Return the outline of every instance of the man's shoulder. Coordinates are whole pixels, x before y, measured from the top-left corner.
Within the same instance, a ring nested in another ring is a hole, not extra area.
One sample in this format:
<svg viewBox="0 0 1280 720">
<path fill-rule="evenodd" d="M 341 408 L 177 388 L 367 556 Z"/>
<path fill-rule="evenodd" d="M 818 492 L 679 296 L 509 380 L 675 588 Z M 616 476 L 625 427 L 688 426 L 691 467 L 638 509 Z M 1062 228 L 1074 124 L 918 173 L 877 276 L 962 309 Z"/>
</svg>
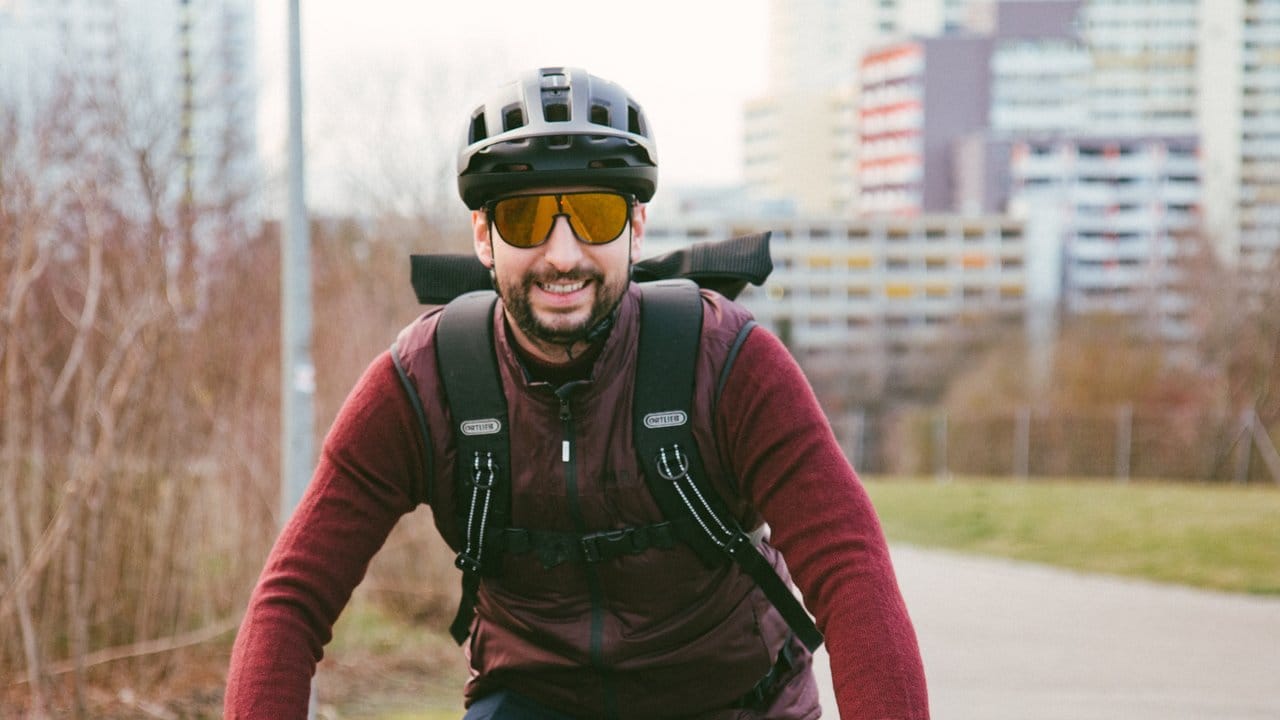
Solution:
<svg viewBox="0 0 1280 720">
<path fill-rule="evenodd" d="M 397 335 L 391 347 L 391 356 L 399 371 L 411 378 L 420 386 L 422 380 L 437 377 L 436 369 L 437 363 L 435 348 L 437 329 L 445 306 L 429 309 L 403 328 Z"/>
</svg>

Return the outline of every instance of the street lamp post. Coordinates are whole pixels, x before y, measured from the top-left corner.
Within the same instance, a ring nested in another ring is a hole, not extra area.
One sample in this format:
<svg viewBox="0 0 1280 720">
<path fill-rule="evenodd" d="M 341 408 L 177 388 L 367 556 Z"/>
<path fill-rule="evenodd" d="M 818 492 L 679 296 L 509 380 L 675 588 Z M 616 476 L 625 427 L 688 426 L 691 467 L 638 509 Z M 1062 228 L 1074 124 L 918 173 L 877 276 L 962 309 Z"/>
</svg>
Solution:
<svg viewBox="0 0 1280 720">
<path fill-rule="evenodd" d="M 281 248 L 282 383 L 281 394 L 282 423 L 280 524 L 286 522 L 303 495 L 314 465 L 313 441 L 315 373 L 311 357 L 312 318 L 311 305 L 310 240 L 305 198 L 299 0 L 289 0 L 288 35 L 288 207 Z M 316 686 L 313 679 L 308 715 L 309 720 L 315 718 Z"/>
</svg>

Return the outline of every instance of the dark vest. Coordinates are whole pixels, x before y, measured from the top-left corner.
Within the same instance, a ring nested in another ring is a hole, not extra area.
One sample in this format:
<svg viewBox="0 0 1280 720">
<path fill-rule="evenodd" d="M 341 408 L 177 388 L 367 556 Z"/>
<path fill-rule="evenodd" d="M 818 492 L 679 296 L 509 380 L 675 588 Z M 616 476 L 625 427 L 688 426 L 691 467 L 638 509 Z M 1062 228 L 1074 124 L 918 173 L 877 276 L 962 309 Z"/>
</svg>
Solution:
<svg viewBox="0 0 1280 720">
<path fill-rule="evenodd" d="M 533 554 L 504 554 L 502 573 L 482 581 L 467 651 L 473 675 L 466 688 L 468 702 L 502 686 L 581 717 L 653 718 L 705 714 L 735 702 L 769 671 L 789 633 L 786 623 L 750 578 L 729 562 L 710 569 L 687 546 L 677 545 L 589 564 L 564 563 L 548 568 Z M 529 381 L 510 343 L 500 306 L 493 317 L 498 366 L 507 400 L 511 435 L 512 526 L 550 532 L 581 533 L 651 525 L 664 519 L 647 487 L 632 443 L 632 396 L 635 377 L 640 292 L 634 285 L 622 301 L 617 321 L 588 380 L 560 389 Z M 422 482 L 422 500 L 429 502 L 441 535 L 457 551 L 463 540 L 455 508 L 453 421 L 445 402 L 434 345 L 439 311 L 428 313 L 404 330 L 397 341 L 399 361 L 420 396 L 431 441 L 430 477 Z M 704 292 L 702 341 L 696 368 L 693 428 L 709 476 L 744 528 L 757 528 L 762 521 L 741 496 L 716 449 L 712 420 L 715 387 L 738 332 L 751 318 L 743 308 L 717 294 Z M 780 555 L 766 544 L 761 550 L 784 578 L 788 577 Z M 813 713 L 811 708 L 798 708 L 796 717 Z"/>
</svg>

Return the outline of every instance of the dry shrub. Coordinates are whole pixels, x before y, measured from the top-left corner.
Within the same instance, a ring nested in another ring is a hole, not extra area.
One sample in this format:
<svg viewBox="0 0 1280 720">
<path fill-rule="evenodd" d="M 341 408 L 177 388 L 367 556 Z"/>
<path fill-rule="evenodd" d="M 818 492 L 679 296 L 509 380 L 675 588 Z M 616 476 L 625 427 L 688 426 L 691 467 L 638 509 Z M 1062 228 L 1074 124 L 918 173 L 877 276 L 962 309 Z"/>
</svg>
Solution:
<svg viewBox="0 0 1280 720">
<path fill-rule="evenodd" d="M 469 252 L 469 226 L 455 222 L 440 222 L 425 218 L 390 217 L 367 223 L 344 220 L 316 223 L 312 234 L 315 251 L 315 362 L 318 376 L 317 427 L 327 428 L 353 384 L 376 356 L 388 349 L 400 330 L 426 309 L 418 305 L 409 282 L 409 254 L 436 251 Z M 402 519 L 370 566 L 363 588 L 376 603 L 402 619 L 430 623 L 442 628 L 450 619 L 458 598 L 458 572 L 453 565 L 453 555 L 436 530 L 427 507 Z"/>
<path fill-rule="evenodd" d="M 146 135 L 129 115 L 130 104 L 117 97 L 83 96 L 73 83 L 23 117 L 0 114 L 0 579 L 0 716 L 89 715 L 105 688 L 130 688 L 143 694 L 174 679 L 194 646 L 214 640 L 229 642 L 279 524 L 279 238 L 274 226 L 255 227 L 241 201 L 255 190 L 226 184 L 227 193 L 196 204 L 183 203 L 181 160 L 171 142 Z M 319 440 L 354 379 L 419 310 L 407 281 L 408 251 L 436 247 L 445 235 L 467 237 L 420 219 L 317 226 L 315 245 Z M 408 615 L 435 615 L 456 596 L 456 580 L 432 528 L 415 516 L 394 538 L 370 574 L 375 585 L 424 588 Z"/>
</svg>

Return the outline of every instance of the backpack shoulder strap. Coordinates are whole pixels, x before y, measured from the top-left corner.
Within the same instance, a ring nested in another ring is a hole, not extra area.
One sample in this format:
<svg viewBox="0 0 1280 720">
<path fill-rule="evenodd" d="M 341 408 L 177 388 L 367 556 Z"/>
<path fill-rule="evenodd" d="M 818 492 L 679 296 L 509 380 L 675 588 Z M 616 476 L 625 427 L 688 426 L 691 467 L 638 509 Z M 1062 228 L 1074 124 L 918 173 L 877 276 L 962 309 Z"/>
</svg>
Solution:
<svg viewBox="0 0 1280 720">
<path fill-rule="evenodd" d="M 447 402 L 455 425 L 454 432 L 457 445 L 455 496 L 465 540 L 454 564 L 463 572 L 460 606 L 449 631 L 460 644 L 468 635 L 481 575 L 495 571 L 499 564 L 494 552 L 485 553 L 489 528 L 505 528 L 510 520 L 509 430 L 506 398 L 502 390 L 493 339 L 493 314 L 497 295 L 491 291 L 477 291 L 460 296 L 444 308 L 437 331 L 436 349 Z"/>
<path fill-rule="evenodd" d="M 393 342 L 390 353 L 396 372 L 409 400 L 415 415 L 422 440 L 425 456 L 425 468 L 423 476 L 419 482 L 415 483 L 413 490 L 414 499 L 417 503 L 434 503 L 434 485 L 432 457 L 432 444 L 421 399 L 414 384 L 408 375 L 400 355 L 399 342 Z"/>
<path fill-rule="evenodd" d="M 727 556 L 754 580 L 802 642 L 813 651 L 822 643 L 822 636 L 799 601 L 752 542 L 708 480 L 691 428 L 694 387 L 703 313 L 701 294 L 692 281 L 677 280 L 643 284 L 642 306 L 633 417 L 634 440 L 650 490 L 660 508 L 680 536 L 706 563 L 717 564 Z"/>
</svg>

